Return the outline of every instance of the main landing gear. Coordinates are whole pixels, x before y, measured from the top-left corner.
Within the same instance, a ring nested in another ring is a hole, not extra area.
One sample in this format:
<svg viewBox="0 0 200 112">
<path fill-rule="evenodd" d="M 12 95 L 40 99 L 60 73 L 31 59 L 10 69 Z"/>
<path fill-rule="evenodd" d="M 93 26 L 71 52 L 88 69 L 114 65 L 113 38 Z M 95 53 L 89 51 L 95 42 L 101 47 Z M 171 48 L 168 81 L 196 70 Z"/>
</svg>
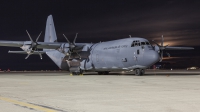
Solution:
<svg viewBox="0 0 200 112">
<path fill-rule="evenodd" d="M 138 69 L 140 68 L 134 70 L 136 76 L 141 76 L 145 74 L 145 70 L 143 69 Z"/>
<path fill-rule="evenodd" d="M 72 72 L 71 75 L 84 75 L 82 73 L 78 72 Z"/>
<path fill-rule="evenodd" d="M 71 72 L 70 76 L 71 75 L 83 75 L 83 70 L 79 69 L 81 70 L 79 70 Z"/>
</svg>

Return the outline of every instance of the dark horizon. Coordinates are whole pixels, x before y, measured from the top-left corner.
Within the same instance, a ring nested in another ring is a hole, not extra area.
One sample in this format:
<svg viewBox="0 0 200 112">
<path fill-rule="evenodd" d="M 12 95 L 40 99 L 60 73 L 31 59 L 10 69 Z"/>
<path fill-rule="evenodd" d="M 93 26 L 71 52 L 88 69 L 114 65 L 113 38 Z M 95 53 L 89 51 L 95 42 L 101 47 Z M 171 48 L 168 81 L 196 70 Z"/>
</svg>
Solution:
<svg viewBox="0 0 200 112">
<path fill-rule="evenodd" d="M 184 68 L 194 64 L 194 66 L 200 66 L 197 62 L 200 62 L 200 57 L 199 53 L 200 47 L 200 1 L 176 0 L 158 1 L 160 0 L 146 1 L 123 1 L 119 0 L 113 1 L 67 1 L 63 0 L 57 1 L 53 0 L 31 1 L 21 0 L 23 1 L 3 1 L 0 5 L 1 9 L 0 12 L 1 15 L 0 20 L 0 40 L 30 41 L 25 31 L 27 29 L 34 40 L 42 30 L 43 33 L 38 41 L 44 41 L 44 36 L 47 16 L 51 14 L 53 17 L 57 35 L 59 42 L 66 42 L 65 38 L 61 35 L 64 33 L 71 41 L 75 37 L 75 33 L 79 33 L 78 35 L 77 42 L 84 43 L 96 43 L 102 41 L 107 41 L 124 38 L 128 38 L 130 34 L 133 37 L 140 37 L 148 39 L 149 41 L 154 40 L 160 44 L 161 35 L 164 35 L 165 45 L 169 44 L 171 46 L 195 46 L 196 49 L 191 51 L 169 51 L 172 57 L 190 57 L 186 60 L 172 60 L 177 62 L 175 66 Z M 32 55 L 26 60 L 24 59 L 27 55 L 17 54 L 7 54 L 8 50 L 21 50 L 20 48 L 6 47 L 0 47 L 1 52 L 0 59 L 0 69 L 23 70 L 58 70 L 58 68 L 49 57 L 43 54 L 43 60 L 40 60 L 39 56 Z"/>
</svg>

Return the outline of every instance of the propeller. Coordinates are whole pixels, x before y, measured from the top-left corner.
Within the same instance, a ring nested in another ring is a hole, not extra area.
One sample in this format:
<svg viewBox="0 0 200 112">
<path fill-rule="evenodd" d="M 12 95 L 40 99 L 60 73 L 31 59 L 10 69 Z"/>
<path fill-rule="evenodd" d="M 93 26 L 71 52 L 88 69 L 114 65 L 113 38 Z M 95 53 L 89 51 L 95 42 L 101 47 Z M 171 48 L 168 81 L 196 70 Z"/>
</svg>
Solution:
<svg viewBox="0 0 200 112">
<path fill-rule="evenodd" d="M 71 55 L 71 54 L 75 52 L 79 57 L 80 60 L 81 58 L 81 57 L 75 50 L 76 47 L 78 47 L 75 42 L 76 42 L 77 37 L 78 33 L 76 33 L 76 35 L 73 41 L 73 43 L 69 41 L 67 37 L 63 34 L 63 35 L 69 44 L 69 48 L 68 46 L 69 50 L 68 52 L 69 56 L 68 61 L 70 59 Z"/>
<path fill-rule="evenodd" d="M 30 54 L 29 52 L 25 59 L 29 59 L 28 58 L 31 54 L 32 53 L 35 51 L 37 51 L 41 59 L 42 59 L 42 56 L 40 52 L 38 51 L 37 46 L 38 45 L 40 44 L 37 43 L 42 32 L 41 30 L 41 32 L 36 39 L 36 41 L 33 41 L 32 37 L 30 35 L 26 29 L 26 31 L 31 41 L 31 43 L 29 49 L 30 51 L 31 49 Z"/>
<path fill-rule="evenodd" d="M 151 41 L 153 42 L 159 47 L 160 59 L 160 63 L 162 61 L 163 57 L 163 52 L 168 45 L 164 46 L 164 39 L 162 34 L 161 39 L 161 45 L 160 45 L 153 40 Z M 170 54 L 168 53 L 167 54 L 170 58 Z"/>
</svg>

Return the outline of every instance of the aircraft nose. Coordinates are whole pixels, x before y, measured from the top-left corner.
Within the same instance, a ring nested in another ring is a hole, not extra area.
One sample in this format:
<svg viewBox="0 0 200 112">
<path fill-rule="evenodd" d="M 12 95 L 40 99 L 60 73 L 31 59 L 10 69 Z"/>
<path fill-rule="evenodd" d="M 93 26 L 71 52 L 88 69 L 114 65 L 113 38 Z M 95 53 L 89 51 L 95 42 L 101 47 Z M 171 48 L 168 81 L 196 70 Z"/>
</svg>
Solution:
<svg viewBox="0 0 200 112">
<path fill-rule="evenodd" d="M 155 51 L 148 51 L 150 52 L 146 52 L 144 56 L 145 65 L 148 66 L 150 66 L 159 61 L 160 57 L 158 53 Z"/>
</svg>

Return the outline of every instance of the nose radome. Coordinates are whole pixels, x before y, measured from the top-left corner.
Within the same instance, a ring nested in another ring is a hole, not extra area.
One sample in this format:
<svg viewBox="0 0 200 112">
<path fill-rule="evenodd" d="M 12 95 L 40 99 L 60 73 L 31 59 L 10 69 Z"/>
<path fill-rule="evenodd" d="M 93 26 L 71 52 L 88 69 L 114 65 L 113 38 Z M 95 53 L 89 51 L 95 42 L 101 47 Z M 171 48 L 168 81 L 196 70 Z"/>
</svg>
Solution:
<svg viewBox="0 0 200 112">
<path fill-rule="evenodd" d="M 154 51 L 151 52 L 153 52 L 152 55 L 153 53 L 153 58 L 152 62 L 153 64 L 159 61 L 160 60 L 160 56 L 159 56 L 158 52 Z"/>
<path fill-rule="evenodd" d="M 144 62 L 145 66 L 150 66 L 159 61 L 160 57 L 158 53 L 154 51 L 147 51 L 149 52 L 145 52 L 144 56 L 144 60 L 145 64 Z"/>
</svg>

